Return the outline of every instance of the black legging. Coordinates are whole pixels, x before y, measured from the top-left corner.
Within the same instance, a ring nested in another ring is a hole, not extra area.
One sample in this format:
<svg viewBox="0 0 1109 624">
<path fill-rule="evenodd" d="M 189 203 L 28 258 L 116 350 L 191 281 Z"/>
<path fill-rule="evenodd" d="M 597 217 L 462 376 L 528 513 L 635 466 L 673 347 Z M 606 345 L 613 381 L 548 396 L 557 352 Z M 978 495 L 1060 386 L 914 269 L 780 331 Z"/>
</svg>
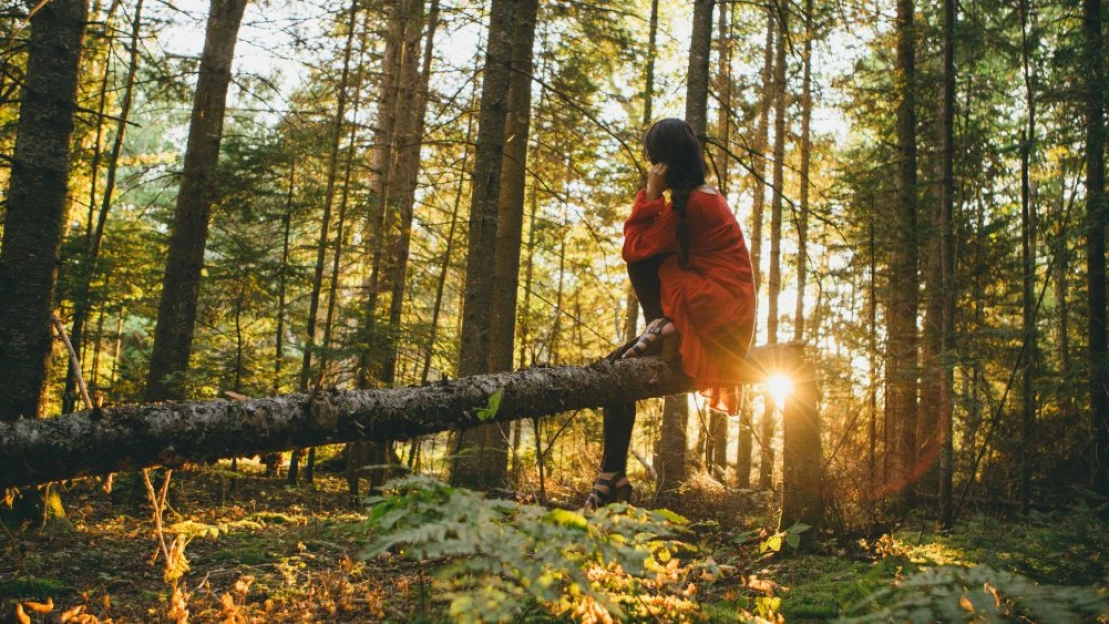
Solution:
<svg viewBox="0 0 1109 624">
<path fill-rule="evenodd" d="M 627 467 L 627 458 L 636 415 L 634 402 L 623 404 L 618 403 L 603 406 L 603 435 L 604 449 L 600 472 L 625 472 Z M 661 286 L 658 274 L 658 269 L 669 254 L 663 254 L 627 266 L 628 274 L 647 323 L 663 316 L 661 306 Z"/>
</svg>

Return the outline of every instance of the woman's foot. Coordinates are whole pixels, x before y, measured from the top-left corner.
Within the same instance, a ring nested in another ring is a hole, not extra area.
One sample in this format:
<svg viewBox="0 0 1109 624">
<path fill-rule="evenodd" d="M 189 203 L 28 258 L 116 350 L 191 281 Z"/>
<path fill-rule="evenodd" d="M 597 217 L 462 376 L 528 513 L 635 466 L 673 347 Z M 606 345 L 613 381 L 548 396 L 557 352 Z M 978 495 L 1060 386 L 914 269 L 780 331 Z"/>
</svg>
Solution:
<svg viewBox="0 0 1109 624">
<path fill-rule="evenodd" d="M 626 503 L 630 501 L 633 487 L 624 472 L 603 472 L 598 474 L 592 489 L 583 506 L 585 510 L 594 511 L 611 503 L 620 502 Z"/>
<path fill-rule="evenodd" d="M 657 353 L 663 339 L 669 338 L 677 334 L 677 328 L 667 317 L 661 317 L 649 323 L 644 333 L 638 338 L 634 344 L 623 353 L 622 359 L 642 356 Z"/>
</svg>

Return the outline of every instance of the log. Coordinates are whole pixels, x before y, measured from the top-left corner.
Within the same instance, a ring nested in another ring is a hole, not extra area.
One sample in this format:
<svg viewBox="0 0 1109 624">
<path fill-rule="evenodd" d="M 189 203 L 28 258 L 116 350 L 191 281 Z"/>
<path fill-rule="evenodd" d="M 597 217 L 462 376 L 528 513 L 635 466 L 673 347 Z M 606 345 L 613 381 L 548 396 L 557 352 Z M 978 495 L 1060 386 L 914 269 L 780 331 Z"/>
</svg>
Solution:
<svg viewBox="0 0 1109 624">
<path fill-rule="evenodd" d="M 16 487 L 158 466 L 177 467 L 189 463 L 359 440 L 405 440 L 416 436 L 483 424 L 664 396 L 691 391 L 690 381 L 665 360 L 650 357 L 625 360 L 616 363 L 600 362 L 584 367 L 540 367 L 450 380 L 423 386 L 386 389 L 321 391 L 314 399 L 302 393 L 259 399 L 170 402 L 89 410 L 51 418 L 0 422 L 0 487 Z M 763 368 L 775 368 L 795 347 L 780 345 L 752 350 L 749 383 L 757 383 L 764 377 Z M 500 392 L 498 409 L 490 410 L 490 398 Z"/>
</svg>

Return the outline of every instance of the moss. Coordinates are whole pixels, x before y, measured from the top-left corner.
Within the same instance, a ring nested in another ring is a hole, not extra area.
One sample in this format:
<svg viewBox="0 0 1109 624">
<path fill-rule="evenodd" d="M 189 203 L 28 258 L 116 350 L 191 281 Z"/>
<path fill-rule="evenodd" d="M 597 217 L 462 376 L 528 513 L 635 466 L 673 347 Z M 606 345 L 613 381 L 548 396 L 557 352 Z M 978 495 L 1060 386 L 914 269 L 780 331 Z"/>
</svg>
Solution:
<svg viewBox="0 0 1109 624">
<path fill-rule="evenodd" d="M 0 596 L 21 599 L 29 599 L 45 601 L 49 598 L 72 594 L 74 589 L 61 579 L 30 577 L 11 579 L 12 580 L 0 581 Z"/>
</svg>

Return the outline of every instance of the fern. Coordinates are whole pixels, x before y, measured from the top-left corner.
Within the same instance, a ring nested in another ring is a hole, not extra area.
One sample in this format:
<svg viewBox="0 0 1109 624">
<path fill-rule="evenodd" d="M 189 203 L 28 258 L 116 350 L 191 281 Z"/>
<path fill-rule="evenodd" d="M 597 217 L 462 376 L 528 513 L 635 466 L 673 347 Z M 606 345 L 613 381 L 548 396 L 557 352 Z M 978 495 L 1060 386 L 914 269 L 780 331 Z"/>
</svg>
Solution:
<svg viewBox="0 0 1109 624">
<path fill-rule="evenodd" d="M 981 566 L 974 567 L 944 566 L 921 571 L 909 576 L 894 586 L 875 593 L 862 603 L 852 608 L 852 612 L 872 612 L 841 618 L 840 623 L 901 622 L 923 623 L 938 622 L 1040 622 L 1054 624 L 1065 624 L 1092 621 L 1100 615 L 1109 614 L 1109 598 L 1091 588 L 1040 585 L 1022 576 Z"/>
<path fill-rule="evenodd" d="M 382 532 L 363 554 L 367 559 L 392 550 L 411 558 L 440 564 L 435 580 L 436 594 L 449 603 L 449 613 L 455 621 L 465 623 L 518 621 L 521 617 L 560 618 L 596 621 L 662 619 L 666 621 L 691 621 L 700 618 L 697 604 L 686 596 L 696 591 L 690 580 L 716 578 L 729 570 L 710 561 L 686 562 L 696 551 L 680 540 L 686 519 L 667 511 L 649 511 L 625 505 L 610 505 L 587 518 L 580 513 L 492 499 L 464 489 L 453 488 L 425 477 L 408 475 L 387 485 L 393 496 L 373 499 L 372 521 Z"/>
</svg>

